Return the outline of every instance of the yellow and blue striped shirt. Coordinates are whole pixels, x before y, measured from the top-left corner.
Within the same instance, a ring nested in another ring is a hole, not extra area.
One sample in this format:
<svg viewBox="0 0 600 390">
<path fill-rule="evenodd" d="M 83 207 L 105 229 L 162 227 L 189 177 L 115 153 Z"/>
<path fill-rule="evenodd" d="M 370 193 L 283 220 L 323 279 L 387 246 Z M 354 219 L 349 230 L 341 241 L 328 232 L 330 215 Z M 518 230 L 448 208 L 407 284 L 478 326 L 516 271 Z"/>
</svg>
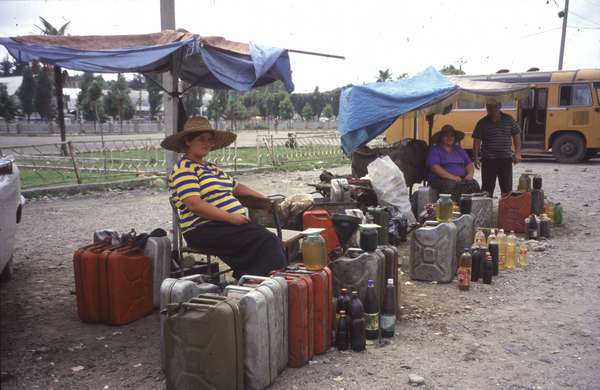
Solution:
<svg viewBox="0 0 600 390">
<path fill-rule="evenodd" d="M 169 177 L 168 186 L 179 215 L 180 226 L 183 231 L 202 223 L 208 222 L 208 220 L 195 214 L 185 206 L 182 201 L 187 198 L 193 196 L 200 196 L 203 200 L 216 207 L 227 212 L 243 214 L 247 211 L 233 194 L 238 182 L 222 171 L 216 165 L 206 162 L 199 163 L 184 157 L 176 163 L 172 172 Z"/>
</svg>

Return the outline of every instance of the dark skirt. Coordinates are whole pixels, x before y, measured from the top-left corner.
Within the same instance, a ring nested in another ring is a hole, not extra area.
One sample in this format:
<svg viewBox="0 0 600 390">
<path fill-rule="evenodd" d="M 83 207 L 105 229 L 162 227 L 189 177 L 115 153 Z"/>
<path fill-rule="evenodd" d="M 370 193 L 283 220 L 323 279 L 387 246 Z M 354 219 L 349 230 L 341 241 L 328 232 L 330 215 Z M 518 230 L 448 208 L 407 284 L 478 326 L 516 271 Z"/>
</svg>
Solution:
<svg viewBox="0 0 600 390">
<path fill-rule="evenodd" d="M 458 202 L 462 194 L 467 194 L 481 192 L 480 187 L 477 181 L 473 180 L 457 182 L 452 180 L 439 178 L 435 177 L 431 183 L 431 187 L 437 190 L 439 194 L 450 194 L 453 201 Z"/>
<path fill-rule="evenodd" d="M 244 275 L 268 276 L 271 271 L 283 268 L 288 265 L 283 245 L 279 238 L 262 226 L 252 222 L 244 225 L 237 225 L 221 222 L 212 221 L 198 226 L 184 234 L 185 240 L 190 247 L 207 254 L 217 256 L 233 269 L 233 277 L 237 279 Z"/>
</svg>

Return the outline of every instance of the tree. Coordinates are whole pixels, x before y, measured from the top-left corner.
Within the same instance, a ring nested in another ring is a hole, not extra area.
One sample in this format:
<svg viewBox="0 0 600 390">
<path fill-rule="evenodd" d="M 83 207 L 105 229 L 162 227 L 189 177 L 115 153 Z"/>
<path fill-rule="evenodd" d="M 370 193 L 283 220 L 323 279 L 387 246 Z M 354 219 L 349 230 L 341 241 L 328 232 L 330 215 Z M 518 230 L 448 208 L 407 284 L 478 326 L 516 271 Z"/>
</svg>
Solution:
<svg viewBox="0 0 600 390">
<path fill-rule="evenodd" d="M 313 115 L 319 116 L 321 113 L 324 107 L 325 103 L 323 95 L 320 92 L 318 86 L 316 86 L 310 98 Z"/>
<path fill-rule="evenodd" d="M 200 115 L 201 111 L 202 101 L 203 96 L 205 92 L 204 88 L 196 86 L 188 89 L 183 98 L 183 103 L 187 114 L 190 116 Z M 184 87 L 185 90 L 188 87 Z"/>
<path fill-rule="evenodd" d="M 236 93 L 232 92 L 227 93 L 227 99 L 227 104 L 224 112 L 223 113 L 223 119 L 231 121 L 231 128 L 236 130 L 236 121 L 247 119 L 248 113 L 243 103 L 241 98 Z"/>
<path fill-rule="evenodd" d="M 406 73 L 402 73 L 398 75 L 396 79 L 396 80 L 400 80 L 405 78 L 409 75 Z"/>
<path fill-rule="evenodd" d="M 104 121 L 105 117 L 104 108 L 102 100 L 105 83 L 102 76 L 94 76 L 92 73 L 86 72 L 81 78 L 79 85 L 81 91 L 78 95 L 77 100 L 77 106 L 78 110 L 82 115 L 83 119 L 93 121 L 95 126 L 97 121 Z"/>
<path fill-rule="evenodd" d="M 213 96 L 208 106 L 207 112 L 208 118 L 212 120 L 217 121 L 222 117 L 227 107 L 228 100 L 227 91 L 223 90 L 213 90 Z"/>
<path fill-rule="evenodd" d="M 7 54 L 4 59 L 0 64 L 2 71 L 2 75 L 5 76 L 9 76 L 11 75 L 11 71 L 14 65 L 13 62 L 11 62 Z"/>
<path fill-rule="evenodd" d="M 162 104 L 162 89 L 158 84 L 162 83 L 160 79 L 155 82 L 154 79 L 149 79 L 149 77 L 145 76 L 145 83 L 148 94 L 149 111 L 151 116 L 151 118 L 155 118 L 156 114 L 160 111 Z"/>
<path fill-rule="evenodd" d="M 387 70 L 378 70 L 378 75 L 376 81 L 377 82 L 384 82 L 392 80 L 392 75 L 389 69 L 385 69 Z"/>
<path fill-rule="evenodd" d="M 63 91 L 63 86 L 64 78 L 61 68 L 55 65 L 53 68 L 54 75 L 55 95 L 57 106 L 58 115 L 57 120 L 60 130 L 60 135 L 62 143 L 66 141 L 66 133 L 64 120 Z M 43 28 L 36 26 L 45 35 L 49 35 L 64 36 L 70 23 L 69 21 L 58 29 L 56 28 L 41 16 L 39 18 L 43 25 Z M 63 143 L 62 151 L 63 155 L 67 155 L 67 149 Z"/>
<path fill-rule="evenodd" d="M 452 65 L 445 65 L 447 66 L 443 66 L 442 69 L 438 70 L 441 71 L 439 72 L 445 75 L 463 75 L 466 73 L 461 69 L 456 68 Z"/>
<path fill-rule="evenodd" d="M 302 117 L 306 120 L 307 120 L 311 119 L 314 115 L 311 105 L 307 102 L 304 106 L 302 110 Z"/>
<path fill-rule="evenodd" d="M 279 114 L 279 115 L 282 119 L 287 120 L 292 119 L 294 114 L 294 107 L 290 98 L 288 94 L 279 104 L 278 110 Z"/>
<path fill-rule="evenodd" d="M 35 112 L 34 99 L 36 87 L 35 86 L 36 81 L 33 74 L 31 67 L 27 65 L 23 69 L 23 76 L 21 85 L 18 90 L 17 93 L 21 106 L 23 112 L 29 120 L 32 113 Z"/>
<path fill-rule="evenodd" d="M 118 120 L 122 123 L 123 120 L 127 120 L 132 118 L 135 112 L 135 107 L 129 95 L 130 90 L 125 78 L 122 74 L 118 74 L 117 79 L 111 86 L 110 90 L 104 98 L 103 101 L 104 107 L 106 111 L 114 120 Z"/>
<path fill-rule="evenodd" d="M 49 120 L 53 118 L 55 113 L 52 106 L 52 97 L 53 85 L 50 74 L 50 69 L 47 67 L 42 67 L 38 75 L 35 89 L 34 102 L 35 110 L 43 120 Z"/>
<path fill-rule="evenodd" d="M 330 119 L 333 115 L 333 108 L 331 104 L 327 104 L 324 108 L 321 114 L 322 116 L 327 118 Z"/>
<path fill-rule="evenodd" d="M 0 83 L 0 117 L 2 117 L 7 121 L 11 121 L 16 116 L 17 112 L 17 106 L 15 102 L 12 97 L 8 95 L 7 87 L 4 83 Z"/>
</svg>

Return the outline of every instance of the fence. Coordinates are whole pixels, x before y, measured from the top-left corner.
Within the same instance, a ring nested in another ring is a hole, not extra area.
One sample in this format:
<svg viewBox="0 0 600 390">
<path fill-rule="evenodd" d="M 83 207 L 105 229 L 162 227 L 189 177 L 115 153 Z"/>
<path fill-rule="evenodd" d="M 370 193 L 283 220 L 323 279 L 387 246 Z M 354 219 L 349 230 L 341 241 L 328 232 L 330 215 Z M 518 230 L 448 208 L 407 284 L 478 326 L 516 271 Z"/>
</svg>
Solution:
<svg viewBox="0 0 600 390">
<path fill-rule="evenodd" d="M 0 148 L 0 155 L 10 156 L 14 158 L 21 170 L 22 184 L 24 188 L 33 188 L 61 184 L 88 183 L 155 175 L 163 176 L 167 169 L 164 150 L 160 146 L 160 139 L 118 139 L 68 142 L 4 147 Z M 238 147 L 236 144 L 210 153 L 209 160 L 213 161 L 226 170 L 235 172 L 283 168 L 291 170 L 311 168 L 315 166 L 334 165 L 346 163 L 347 159 L 341 150 L 339 136 L 334 131 L 322 131 L 317 133 L 305 131 L 298 133 L 292 132 L 285 134 L 258 133 L 253 146 Z"/>
</svg>

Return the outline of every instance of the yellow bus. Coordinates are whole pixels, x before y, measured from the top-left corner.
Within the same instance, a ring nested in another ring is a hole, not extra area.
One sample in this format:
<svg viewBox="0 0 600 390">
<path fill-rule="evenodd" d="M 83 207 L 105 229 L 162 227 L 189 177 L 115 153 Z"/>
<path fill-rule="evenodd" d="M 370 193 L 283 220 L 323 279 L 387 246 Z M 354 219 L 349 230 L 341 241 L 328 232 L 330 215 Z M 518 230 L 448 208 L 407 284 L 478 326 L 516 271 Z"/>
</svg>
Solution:
<svg viewBox="0 0 600 390">
<path fill-rule="evenodd" d="M 532 87 L 528 97 L 517 101 L 503 104 L 502 111 L 511 116 L 520 124 L 522 131 L 522 155 L 537 155 L 551 151 L 559 162 L 573 163 L 595 156 L 600 150 L 600 69 L 581 69 L 572 71 L 560 71 L 546 72 L 534 71 L 522 73 L 499 73 L 488 75 L 460 76 L 479 81 L 496 81 L 510 83 L 525 83 Z M 449 114 L 434 116 L 433 133 L 437 132 L 444 124 L 450 124 L 465 133 L 465 138 L 462 142 L 463 149 L 472 150 L 472 132 L 478 120 L 487 114 L 483 104 L 459 100 L 454 104 Z M 406 117 L 397 119 L 386 131 L 386 140 L 390 143 L 414 137 L 414 118 Z M 428 124 L 424 116 L 417 116 L 416 137 L 428 141 Z"/>
</svg>

